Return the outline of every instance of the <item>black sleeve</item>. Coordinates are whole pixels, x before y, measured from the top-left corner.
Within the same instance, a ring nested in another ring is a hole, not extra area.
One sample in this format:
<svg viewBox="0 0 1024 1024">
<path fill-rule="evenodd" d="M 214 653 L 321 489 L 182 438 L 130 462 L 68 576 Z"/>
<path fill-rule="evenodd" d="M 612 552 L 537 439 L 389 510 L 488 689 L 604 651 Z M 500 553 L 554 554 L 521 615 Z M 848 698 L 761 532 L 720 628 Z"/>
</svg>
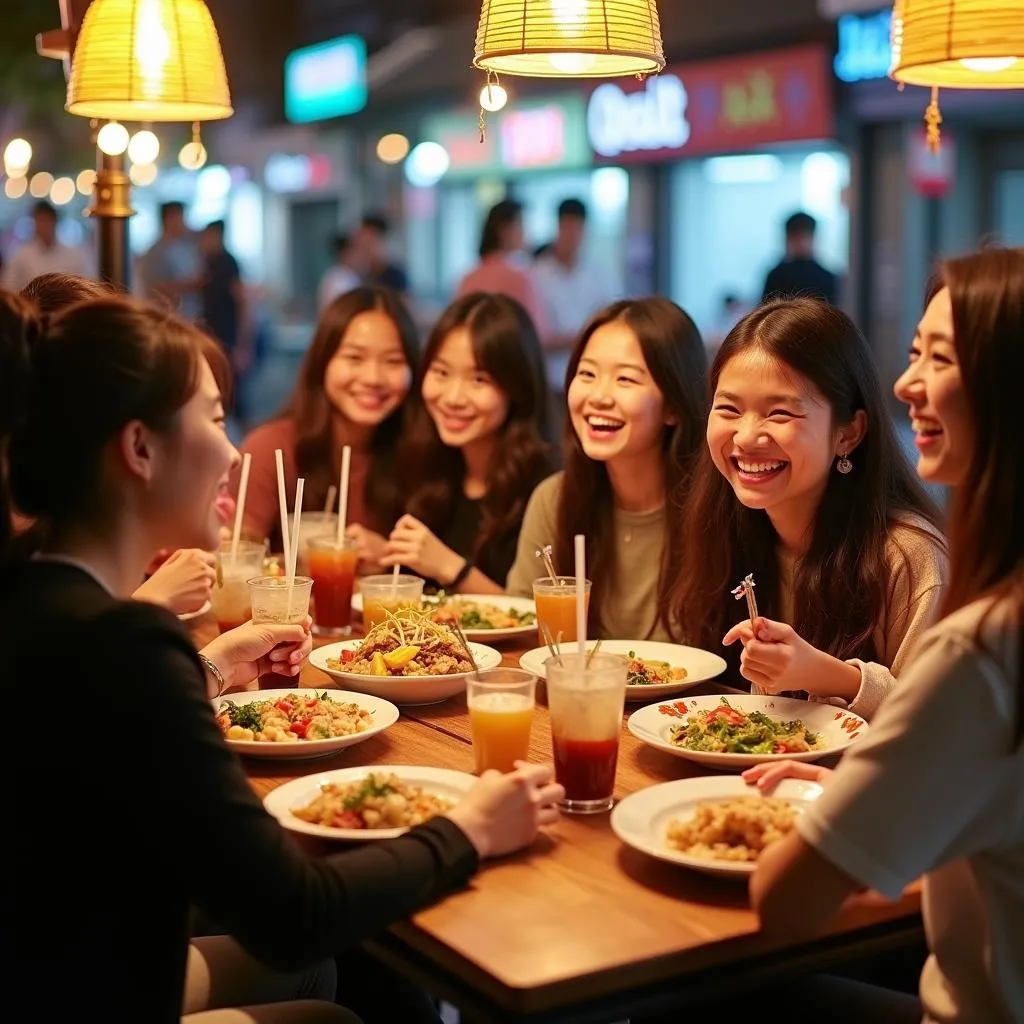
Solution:
<svg viewBox="0 0 1024 1024">
<path fill-rule="evenodd" d="M 779 267 L 775 267 L 767 274 L 762 294 L 761 302 L 762 304 L 774 298 L 778 295 L 779 291 L 778 276 L 779 278 Z"/>
<path fill-rule="evenodd" d="M 188 898 L 240 941 L 254 955 L 275 968 L 291 970 L 363 940 L 466 884 L 477 868 L 477 853 L 462 831 L 448 819 L 435 820 L 398 839 L 378 842 L 318 860 L 307 857 L 256 798 L 239 761 L 223 740 L 207 695 L 204 674 L 187 634 L 167 611 L 141 605 L 119 608 L 119 636 L 132 638 L 118 653 L 123 678 L 139 675 L 144 665 L 147 714 L 160 727 L 146 731 L 147 770 L 153 774 L 153 805 L 146 813 L 157 815 L 187 889 Z"/>
</svg>

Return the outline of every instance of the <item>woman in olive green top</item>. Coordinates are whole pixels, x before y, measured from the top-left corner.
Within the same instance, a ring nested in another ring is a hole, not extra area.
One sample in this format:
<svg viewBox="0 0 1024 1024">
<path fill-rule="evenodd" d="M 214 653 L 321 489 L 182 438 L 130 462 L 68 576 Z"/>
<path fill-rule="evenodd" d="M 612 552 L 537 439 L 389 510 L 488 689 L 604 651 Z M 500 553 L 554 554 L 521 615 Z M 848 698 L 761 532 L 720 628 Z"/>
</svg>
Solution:
<svg viewBox="0 0 1024 1024">
<path fill-rule="evenodd" d="M 599 313 L 584 331 L 571 356 L 567 372 L 568 416 L 565 471 L 547 479 L 536 488 L 525 511 L 514 564 L 506 581 L 509 594 L 531 596 L 533 580 L 547 575 L 536 551 L 551 544 L 556 573 L 572 574 L 574 534 L 586 536 L 588 574 L 592 582 L 588 630 L 591 636 L 612 639 L 678 639 L 669 604 L 669 587 L 681 564 L 678 539 L 666 531 L 667 510 L 682 505 L 693 459 L 702 442 L 707 413 L 705 348 L 697 328 L 684 311 L 667 299 L 648 298 L 618 302 Z"/>
</svg>

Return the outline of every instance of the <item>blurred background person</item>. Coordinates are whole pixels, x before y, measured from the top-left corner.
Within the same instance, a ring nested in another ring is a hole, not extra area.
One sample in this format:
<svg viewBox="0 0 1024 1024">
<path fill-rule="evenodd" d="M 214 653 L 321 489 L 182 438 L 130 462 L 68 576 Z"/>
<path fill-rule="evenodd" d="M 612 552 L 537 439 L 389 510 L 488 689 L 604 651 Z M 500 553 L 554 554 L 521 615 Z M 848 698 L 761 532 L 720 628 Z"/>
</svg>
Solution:
<svg viewBox="0 0 1024 1024">
<path fill-rule="evenodd" d="M 225 222 L 220 220 L 209 223 L 202 231 L 199 241 L 204 264 L 201 291 L 202 321 L 206 328 L 221 344 L 228 355 L 237 374 L 243 373 L 250 367 L 252 357 L 251 334 L 246 327 L 248 319 L 244 286 L 238 262 L 225 246 Z"/>
<path fill-rule="evenodd" d="M 814 255 L 814 242 L 817 223 L 814 217 L 804 212 L 796 212 L 785 221 L 785 256 L 767 275 L 762 296 L 762 303 L 774 299 L 794 297 L 812 297 L 835 305 L 838 300 L 838 278 L 817 261 Z"/>
<path fill-rule="evenodd" d="M 320 283 L 318 294 L 318 310 L 323 311 L 337 298 L 361 286 L 369 269 L 369 262 L 364 254 L 365 246 L 355 244 L 352 238 L 346 234 L 340 234 L 335 237 L 333 245 L 336 263 L 326 271 Z"/>
<path fill-rule="evenodd" d="M 408 290 L 408 279 L 405 269 L 397 263 L 392 261 L 388 249 L 388 238 L 390 231 L 390 222 L 381 214 L 368 214 L 363 217 L 359 227 L 352 237 L 353 245 L 358 253 L 359 262 L 368 267 L 363 284 L 382 286 L 404 295 Z"/>
<path fill-rule="evenodd" d="M 147 299 L 170 304 L 181 316 L 197 321 L 201 312 L 202 263 L 197 239 L 186 225 L 184 204 L 177 201 L 162 203 L 160 209 L 161 235 L 140 261 L 139 268 L 142 279 L 142 293 Z"/>
<path fill-rule="evenodd" d="M 520 303 L 530 316 L 541 338 L 548 332 L 548 323 L 535 281 L 529 269 L 520 263 L 524 246 L 523 211 L 522 204 L 512 199 L 504 199 L 495 204 L 488 212 L 481 235 L 479 264 L 463 278 L 457 291 L 457 297 L 475 293 L 505 294 Z"/>
<path fill-rule="evenodd" d="M 14 252 L 3 271 L 2 281 L 5 288 L 12 291 L 19 291 L 40 275 L 51 273 L 59 273 L 85 277 L 92 276 L 92 262 L 84 249 L 63 244 L 57 240 L 58 215 L 55 207 L 45 200 L 41 200 L 34 204 L 32 214 L 34 229 L 33 237 Z"/>
<path fill-rule="evenodd" d="M 533 265 L 533 273 L 549 329 L 542 337 L 550 386 L 560 393 L 564 390 L 566 369 L 570 353 L 578 337 L 593 315 L 617 298 L 615 286 L 603 271 L 581 258 L 586 232 L 587 208 L 580 199 L 570 198 L 561 202 L 558 208 L 557 234 L 553 241 L 538 252 Z"/>
</svg>

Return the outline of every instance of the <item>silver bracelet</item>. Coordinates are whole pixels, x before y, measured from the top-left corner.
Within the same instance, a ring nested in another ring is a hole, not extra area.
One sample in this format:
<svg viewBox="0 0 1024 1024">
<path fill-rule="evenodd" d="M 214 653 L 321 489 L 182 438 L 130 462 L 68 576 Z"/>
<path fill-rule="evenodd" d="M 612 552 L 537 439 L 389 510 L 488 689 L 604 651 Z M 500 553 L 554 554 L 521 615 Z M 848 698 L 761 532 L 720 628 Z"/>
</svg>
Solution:
<svg viewBox="0 0 1024 1024">
<path fill-rule="evenodd" d="M 205 669 L 214 677 L 218 684 L 218 688 L 216 697 L 220 697 L 227 688 L 227 684 L 221 671 L 215 663 L 204 654 L 199 653 L 199 658 Z"/>
</svg>

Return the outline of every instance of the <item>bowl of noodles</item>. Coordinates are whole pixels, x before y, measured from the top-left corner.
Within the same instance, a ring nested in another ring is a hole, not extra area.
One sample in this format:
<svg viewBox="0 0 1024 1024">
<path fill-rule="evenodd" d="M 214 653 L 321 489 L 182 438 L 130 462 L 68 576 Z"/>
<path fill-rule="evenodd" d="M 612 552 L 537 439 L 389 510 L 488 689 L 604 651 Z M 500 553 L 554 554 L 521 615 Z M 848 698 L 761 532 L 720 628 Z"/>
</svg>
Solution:
<svg viewBox="0 0 1024 1024">
<path fill-rule="evenodd" d="M 780 760 L 815 761 L 841 752 L 865 734 L 869 727 L 863 719 L 848 710 L 827 704 L 769 695 L 738 694 L 727 696 L 700 696 L 651 704 L 630 716 L 627 725 L 632 734 L 649 746 L 712 768 L 743 770 L 759 763 Z"/>
<path fill-rule="evenodd" d="M 334 678 L 347 689 L 371 694 L 400 705 L 411 706 L 438 703 L 465 690 L 466 678 L 474 671 L 495 668 L 501 663 L 501 654 L 495 649 L 468 641 L 445 625 L 435 622 L 429 614 L 403 610 L 401 615 L 390 615 L 367 633 L 366 637 L 332 644 L 314 650 L 309 658 L 311 664 Z"/>
</svg>

